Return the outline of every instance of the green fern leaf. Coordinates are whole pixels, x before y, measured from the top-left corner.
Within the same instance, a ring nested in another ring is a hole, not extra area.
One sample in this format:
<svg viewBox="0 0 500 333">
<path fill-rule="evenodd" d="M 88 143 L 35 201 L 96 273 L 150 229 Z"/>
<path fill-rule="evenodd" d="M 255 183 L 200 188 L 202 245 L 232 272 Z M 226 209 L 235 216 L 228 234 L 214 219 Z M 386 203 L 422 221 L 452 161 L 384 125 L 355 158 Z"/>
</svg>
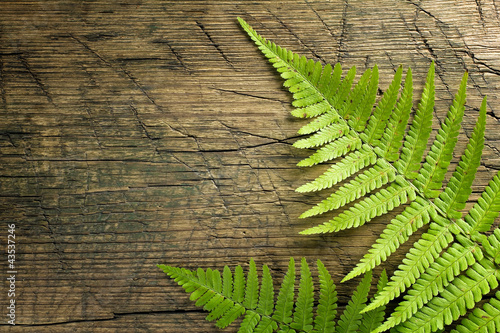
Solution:
<svg viewBox="0 0 500 333">
<path fill-rule="evenodd" d="M 268 267 L 263 264 L 261 289 L 255 262 L 251 259 L 246 277 L 240 265 L 236 267 L 233 274 L 229 268 L 225 265 L 222 277 L 219 271 L 210 269 L 204 270 L 200 268 L 195 271 L 163 265 L 157 265 L 187 291 L 191 294 L 189 298 L 209 312 L 206 319 L 210 321 L 217 320 L 216 326 L 223 329 L 240 317 L 244 316 L 238 332 L 245 333 L 270 333 L 274 332 L 319 333 L 327 333 L 340 332 L 354 332 L 359 325 L 362 317 L 359 311 L 365 307 L 371 281 L 371 273 L 366 274 L 336 326 L 335 319 L 337 311 L 337 294 L 330 274 L 320 260 L 317 261 L 319 284 L 319 299 L 314 316 L 314 284 L 310 269 L 305 259 L 301 259 L 300 280 L 296 302 L 294 302 L 295 292 L 295 260 L 291 257 L 288 268 L 280 288 L 275 307 L 274 302 L 273 282 Z M 379 314 L 374 313 L 363 319 L 363 327 L 368 327 L 378 322 Z M 244 289 L 244 301 L 237 301 L 234 297 L 241 295 L 240 288 Z M 247 281 L 244 287 L 238 287 L 241 283 L 233 284 L 239 280 Z M 231 283 L 233 285 L 231 297 L 226 297 Z M 384 283 L 384 274 L 380 283 Z M 259 295 L 256 301 L 255 294 Z"/>
<path fill-rule="evenodd" d="M 243 303 L 242 303 L 244 307 L 250 309 L 254 309 L 257 307 L 259 283 L 255 263 L 253 259 L 250 259 L 249 270 L 246 284 L 245 295 Z"/>
<path fill-rule="evenodd" d="M 378 146 L 374 148 L 374 151 L 381 157 L 386 159 L 391 162 L 397 161 L 400 155 L 399 151 L 403 143 L 402 139 L 406 129 L 412 107 L 413 90 L 412 79 L 412 72 L 409 67 L 406 77 L 403 90 L 400 98 L 393 112 Z"/>
<path fill-rule="evenodd" d="M 468 240 L 463 240 L 468 243 L 469 247 L 465 247 L 458 243 L 453 243 L 442 256 L 439 257 L 413 285 L 411 290 L 404 296 L 405 300 L 401 302 L 391 315 L 387 321 L 374 332 L 382 332 L 391 328 L 406 320 L 415 314 L 419 309 L 448 285 L 457 276 L 478 260 L 482 260 L 482 253 L 478 245 Z"/>
<path fill-rule="evenodd" d="M 435 297 L 431 301 L 412 317 L 408 320 L 402 323 L 397 329 L 404 333 L 408 332 L 416 333 L 434 331 L 439 329 L 443 329 L 444 325 L 448 325 L 466 313 L 467 309 L 472 309 L 481 298 L 492 289 L 498 287 L 497 271 L 491 262 L 485 259 L 483 259 L 467 270 L 466 275 L 461 275 L 452 281 L 448 287 L 440 293 L 440 297 Z"/>
<path fill-rule="evenodd" d="M 463 77 L 460 87 L 444 122 L 443 122 L 434 142 L 426 158 L 426 161 L 422 167 L 414 183 L 428 198 L 436 198 L 439 194 L 438 189 L 441 189 L 443 180 L 448 167 L 452 158 L 454 148 L 456 144 L 465 108 L 466 90 L 468 73 L 466 72 Z"/>
<path fill-rule="evenodd" d="M 296 165 L 300 166 L 311 166 L 328 161 L 335 159 L 361 147 L 362 143 L 359 137 L 348 134 L 328 144 L 321 148 L 315 153 L 309 157 L 301 161 Z"/>
<path fill-rule="evenodd" d="M 335 232 L 346 229 L 360 226 L 377 216 L 383 215 L 404 203 L 410 198 L 410 200 L 415 200 L 415 191 L 408 185 L 400 185 L 401 181 L 396 180 L 396 182 L 392 184 L 387 189 L 383 189 L 351 207 L 351 208 L 340 214 L 332 220 L 323 224 L 300 232 L 302 234 L 314 234 L 330 232 Z"/>
<path fill-rule="evenodd" d="M 374 331 L 378 327 L 379 327 L 384 320 L 385 312 L 385 306 L 381 306 L 373 310 L 366 312 L 362 314 L 362 318 L 359 329 L 359 333 L 369 333 Z M 377 293 L 380 293 L 384 289 L 388 282 L 388 278 L 385 270 L 383 270 L 380 276 L 379 280 L 377 284 Z"/>
<path fill-rule="evenodd" d="M 333 105 L 334 109 L 339 110 L 347 105 L 348 98 L 351 94 L 351 89 L 356 73 L 356 67 L 353 66 L 348 72 L 338 89 L 335 93 L 331 98 L 327 99 L 331 105 Z"/>
<path fill-rule="evenodd" d="M 290 324 L 292 321 L 292 313 L 294 302 L 294 293 L 295 271 L 295 264 L 293 258 L 290 258 L 289 266 L 282 283 L 279 292 L 276 304 L 275 311 L 272 318 L 279 323 Z"/>
<path fill-rule="evenodd" d="M 415 283 L 418 278 L 430 265 L 437 258 L 441 251 L 449 245 L 453 240 L 453 236 L 450 230 L 450 225 L 443 226 L 433 222 L 429 224 L 429 230 L 417 241 L 407 254 L 402 264 L 399 265 L 398 269 L 391 278 L 386 288 L 375 298 L 374 302 L 370 303 L 364 311 L 368 311 L 380 306 L 385 305 L 391 300 L 397 297 L 411 285 Z"/>
<path fill-rule="evenodd" d="M 328 126 L 324 128 L 315 134 L 307 138 L 296 141 L 293 146 L 297 148 L 308 148 L 317 147 L 323 145 L 336 139 L 343 136 L 349 132 L 349 127 L 344 123 L 336 123 Z"/>
<path fill-rule="evenodd" d="M 295 190 L 300 193 L 317 191 L 331 187 L 340 182 L 346 179 L 365 167 L 373 164 L 377 161 L 375 153 L 365 144 L 361 149 L 353 152 L 346 156 L 339 162 L 333 165 L 323 174 L 311 182 L 303 185 Z"/>
<path fill-rule="evenodd" d="M 342 281 L 343 282 L 351 279 L 377 266 L 396 250 L 402 244 L 407 241 L 414 232 L 425 224 L 429 223 L 430 219 L 430 215 L 434 208 L 428 202 L 417 196 L 416 201 L 412 202 L 410 206 L 407 206 L 404 212 L 400 214 L 390 222 L 368 252 L 357 265 Z"/>
<path fill-rule="evenodd" d="M 363 133 L 360 134 L 361 139 L 369 144 L 377 145 L 384 132 L 386 127 L 386 123 L 390 117 L 395 106 L 402 78 L 402 66 L 400 66 L 396 72 L 392 82 L 386 92 L 384 93 L 373 114 L 370 118 L 367 126 Z M 374 100 L 372 104 L 373 106 Z"/>
<path fill-rule="evenodd" d="M 357 289 L 354 293 L 346 308 L 342 314 L 337 324 L 335 333 L 347 333 L 356 332 L 361 322 L 362 316 L 360 312 L 366 305 L 367 300 L 372 278 L 372 274 L 371 271 L 366 273 L 359 285 Z"/>
<path fill-rule="evenodd" d="M 263 265 L 262 285 L 261 287 L 258 306 L 258 312 L 266 316 L 270 316 L 274 309 L 274 294 L 273 283 L 271 275 L 269 269 L 267 265 Z"/>
<path fill-rule="evenodd" d="M 468 317 L 463 319 L 460 325 L 458 325 L 455 329 L 450 332 L 455 333 L 467 333 L 472 332 L 481 333 L 500 332 L 500 292 L 497 292 L 495 297 L 494 297 L 487 303 L 483 305 L 482 309 L 476 308 Z"/>
<path fill-rule="evenodd" d="M 378 67 L 375 65 L 372 70 L 370 80 L 365 93 L 356 107 L 350 120 L 350 126 L 358 132 L 362 132 L 365 128 L 369 118 L 372 113 L 372 109 L 375 102 L 378 88 L 379 75 L 378 71 Z"/>
<path fill-rule="evenodd" d="M 482 243 L 483 247 L 485 251 L 492 260 L 494 262 L 498 265 L 500 265 L 500 229 L 495 229 L 493 233 L 485 239 Z"/>
<path fill-rule="evenodd" d="M 362 75 L 358 82 L 355 86 L 350 92 L 347 98 L 343 99 L 342 105 L 337 108 L 339 115 L 343 118 L 347 120 L 354 118 L 354 116 L 358 111 L 358 110 L 361 105 L 365 95 L 367 94 L 367 88 L 370 82 L 372 71 L 368 68 Z"/>
<path fill-rule="evenodd" d="M 348 183 L 341 187 L 328 198 L 309 210 L 303 213 L 299 218 L 304 218 L 320 214 L 340 207 L 361 197 L 377 188 L 379 188 L 386 184 L 390 181 L 394 181 L 395 177 L 394 169 L 386 162 L 382 160 L 378 160 L 376 165 L 362 173 Z"/>
<path fill-rule="evenodd" d="M 434 203 L 449 216 L 453 218 L 459 218 L 463 215 L 459 211 L 463 209 L 469 196 L 472 191 L 471 186 L 480 162 L 481 155 L 484 145 L 484 136 L 486 117 L 486 97 L 483 102 L 475 128 L 464 153 L 444 192 L 443 191 Z"/>
<path fill-rule="evenodd" d="M 301 265 L 301 276 L 298 295 L 295 309 L 294 314 L 293 321 L 290 326 L 294 329 L 298 330 L 311 331 L 313 328 L 313 311 L 314 293 L 314 289 L 311 274 L 308 266 L 306 262 L 305 258 L 302 258 Z"/>
<path fill-rule="evenodd" d="M 488 237 L 481 233 L 490 229 L 500 210 L 500 179 L 498 174 L 490 183 L 478 201 L 462 221 L 460 211 L 465 207 L 484 144 L 486 100 L 482 102 L 477 123 L 464 153 L 444 192 L 439 192 L 452 157 L 464 112 L 467 77 L 466 73 L 448 113 L 422 165 L 423 156 L 431 130 L 434 107 L 434 62 L 430 67 L 420 102 L 407 132 L 408 123 L 413 103 L 412 73 L 409 68 L 399 99 L 397 99 L 402 78 L 402 68 L 398 68 L 392 83 L 374 108 L 378 79 L 378 68 L 367 69 L 353 86 L 356 69 L 352 67 L 342 81 L 341 65 L 325 66 L 281 48 L 266 40 L 242 22 L 242 26 L 286 81 L 285 85 L 293 93 L 295 110 L 291 113 L 298 117 L 308 118 L 317 117 L 299 130 L 299 134 L 313 134 L 308 138 L 300 140 L 294 145 L 304 148 L 319 147 L 310 157 L 300 162 L 299 166 L 310 166 L 338 159 L 324 174 L 307 184 L 299 187 L 298 192 L 318 191 L 347 180 L 337 191 L 300 217 L 307 217 L 348 206 L 341 213 L 322 225 L 304 230 L 302 234 L 333 232 L 360 226 L 408 201 L 410 205 L 393 219 L 369 252 L 344 280 L 369 271 L 388 257 L 420 227 L 430 222 L 429 228 L 413 246 L 386 286 L 361 313 L 367 313 L 383 306 L 409 289 L 396 312 L 377 332 L 394 327 L 405 332 L 414 331 L 441 331 L 445 325 L 456 319 L 498 283 L 496 279 L 500 274 L 491 263 L 500 264 L 500 230 Z M 390 185 L 369 196 L 365 195 L 386 184 Z M 286 332 L 292 330 L 280 324 L 281 331 Z M 362 199 L 349 206 L 352 201 Z"/>
<path fill-rule="evenodd" d="M 318 259 L 317 264 L 319 273 L 320 289 L 320 296 L 319 303 L 317 307 L 317 315 L 314 321 L 314 333 L 327 333 L 334 332 L 335 326 L 335 321 L 334 321 L 337 311 L 337 294 L 335 284 L 334 284 L 330 274 L 324 266 L 322 262 Z"/>
<path fill-rule="evenodd" d="M 402 154 L 399 160 L 395 162 L 395 166 L 401 174 L 410 179 L 415 178 L 420 167 L 420 163 L 431 131 L 434 102 L 434 63 L 432 63 L 427 76 L 426 84 L 423 91 L 420 103 L 403 146 Z"/>
</svg>

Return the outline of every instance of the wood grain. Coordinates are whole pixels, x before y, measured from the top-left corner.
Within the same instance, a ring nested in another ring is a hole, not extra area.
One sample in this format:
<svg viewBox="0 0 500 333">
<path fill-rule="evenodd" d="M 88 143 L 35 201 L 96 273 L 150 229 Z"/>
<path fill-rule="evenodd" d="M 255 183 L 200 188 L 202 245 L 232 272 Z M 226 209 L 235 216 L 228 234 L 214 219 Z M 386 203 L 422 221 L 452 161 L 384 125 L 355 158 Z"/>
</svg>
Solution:
<svg viewBox="0 0 500 333">
<path fill-rule="evenodd" d="M 0 285 L 1 330 L 8 332 L 219 332 L 203 319 L 205 314 L 193 306 L 180 288 L 155 267 L 158 263 L 194 268 L 245 265 L 252 256 L 258 265 L 269 264 L 278 282 L 290 257 L 322 258 L 337 283 L 351 270 L 381 231 L 388 218 L 375 219 L 362 229 L 309 238 L 296 234 L 319 219 L 299 220 L 297 216 L 326 193 L 305 196 L 293 190 L 319 173 L 319 169 L 300 169 L 294 165 L 308 153 L 291 147 L 302 121 L 290 117 L 291 99 L 278 76 L 237 24 L 236 17 L 241 16 L 263 35 L 292 50 L 325 63 L 339 62 L 347 68 L 355 65 L 361 70 L 379 64 L 382 91 L 389 85 L 390 76 L 400 64 L 413 69 L 418 96 L 430 62 L 435 60 L 437 96 L 434 127 L 443 119 L 464 71 L 470 75 L 466 113 L 457 151 L 461 153 L 472 130 L 482 97 L 488 95 L 487 140 L 483 160 L 473 188 L 475 199 L 500 167 L 500 3 L 496 1 L 338 1 L 103 1 L 2 1 L 0 5 L 0 112 L 0 219 L 0 274 L 5 283 L 7 224 L 15 222 L 17 241 L 16 327 L 9 326 L 5 317 L 8 284 Z M 338 285 L 341 305 L 346 303 L 358 280 Z M 404 252 L 398 252 L 385 266 L 390 271 L 396 267 Z"/>
</svg>

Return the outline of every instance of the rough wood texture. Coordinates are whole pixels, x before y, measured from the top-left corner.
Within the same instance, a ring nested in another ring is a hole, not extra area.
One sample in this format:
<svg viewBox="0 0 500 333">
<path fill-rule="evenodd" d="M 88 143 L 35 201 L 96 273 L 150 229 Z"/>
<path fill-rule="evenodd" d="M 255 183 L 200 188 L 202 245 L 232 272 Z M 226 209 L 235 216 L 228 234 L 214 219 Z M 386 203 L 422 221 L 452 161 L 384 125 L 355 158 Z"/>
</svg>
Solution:
<svg viewBox="0 0 500 333">
<path fill-rule="evenodd" d="M 157 262 L 190 268 L 245 264 L 252 256 L 259 265 L 268 263 L 279 281 L 290 257 L 323 258 L 337 283 L 347 274 L 379 234 L 387 218 L 377 219 L 359 230 L 318 237 L 302 237 L 296 233 L 312 223 L 296 217 L 321 196 L 297 194 L 293 190 L 320 171 L 296 168 L 295 164 L 308 153 L 291 147 L 301 122 L 289 116 L 291 97 L 281 86 L 281 80 L 236 23 L 240 15 L 265 36 L 294 51 L 321 61 L 365 68 L 379 64 L 382 90 L 389 85 L 389 78 L 399 64 L 413 67 L 416 90 L 420 91 L 431 59 L 437 63 L 437 98 L 436 119 L 442 119 L 465 69 L 470 73 L 468 105 L 458 150 L 462 149 L 473 126 L 481 98 L 488 94 L 487 145 L 474 189 L 476 196 L 500 167 L 500 2 L 492 0 L 460 1 L 270 1 L 95 1 L 2 1 L 0 5 L 0 105 L 1 247 L 0 330 L 11 332 L 185 332 L 217 332 L 177 285 L 156 268 Z M 17 224 L 17 325 L 11 328 L 6 321 L 7 222 Z M 344 304 L 358 280 L 337 286 Z M 401 252 L 385 266 L 391 271 L 398 264 Z"/>
</svg>

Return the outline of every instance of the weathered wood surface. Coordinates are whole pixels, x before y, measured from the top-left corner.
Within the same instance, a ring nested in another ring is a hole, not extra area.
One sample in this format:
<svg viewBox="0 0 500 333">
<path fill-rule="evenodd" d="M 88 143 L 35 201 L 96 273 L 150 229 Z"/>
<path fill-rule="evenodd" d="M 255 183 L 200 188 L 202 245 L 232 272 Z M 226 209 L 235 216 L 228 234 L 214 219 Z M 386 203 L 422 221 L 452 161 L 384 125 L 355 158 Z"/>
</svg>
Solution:
<svg viewBox="0 0 500 333">
<path fill-rule="evenodd" d="M 101 1 L 1 1 L 0 6 L 0 97 L 1 255 L 0 324 L 3 332 L 185 332 L 218 332 L 213 325 L 203 321 L 205 314 L 194 307 L 182 290 L 156 268 L 157 262 L 189 268 L 244 264 L 253 256 L 258 265 L 268 263 L 279 281 L 289 257 L 322 258 L 338 282 L 356 263 L 381 230 L 387 218 L 377 219 L 361 229 L 327 236 L 303 237 L 296 233 L 312 223 L 296 217 L 321 196 L 297 194 L 293 190 L 319 172 L 294 166 L 307 153 L 291 147 L 301 122 L 290 117 L 291 99 L 280 79 L 236 23 L 240 15 L 265 36 L 294 51 L 321 61 L 365 68 L 379 64 L 382 90 L 399 63 L 414 70 L 414 83 L 420 92 L 430 60 L 437 62 L 437 95 L 436 120 L 442 118 L 465 69 L 470 73 L 469 97 L 460 144 L 462 151 L 473 126 L 481 98 L 488 94 L 487 145 L 474 189 L 476 196 L 500 167 L 500 3 L 491 0 L 461 1 L 226 1 L 140 1 L 109 2 Z M 6 242 L 7 223 L 16 222 L 17 248 L 16 327 L 7 326 Z M 337 286 L 343 303 L 351 293 L 357 280 Z M 385 266 L 391 271 L 398 262 L 398 255 Z"/>
</svg>

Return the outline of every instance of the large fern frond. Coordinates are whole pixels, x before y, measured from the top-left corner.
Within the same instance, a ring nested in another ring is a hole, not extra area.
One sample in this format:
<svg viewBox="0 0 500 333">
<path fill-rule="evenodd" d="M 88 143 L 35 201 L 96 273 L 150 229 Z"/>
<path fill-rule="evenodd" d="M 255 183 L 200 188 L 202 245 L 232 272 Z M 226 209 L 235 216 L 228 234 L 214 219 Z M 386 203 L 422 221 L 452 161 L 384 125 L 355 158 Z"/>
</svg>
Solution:
<svg viewBox="0 0 500 333">
<path fill-rule="evenodd" d="M 300 266 L 300 279 L 297 295 L 295 291 L 295 259 L 290 258 L 288 269 L 281 284 L 276 302 L 274 300 L 273 283 L 268 266 L 263 265 L 261 285 L 259 289 L 259 279 L 255 263 L 252 258 L 249 264 L 248 274 L 245 275 L 241 266 L 237 266 L 233 272 L 225 265 L 222 276 L 218 270 L 206 269 L 191 270 L 163 265 L 157 266 L 184 288 L 186 292 L 191 293 L 190 298 L 196 305 L 204 308 L 209 313 L 206 319 L 210 321 L 216 320 L 216 327 L 225 328 L 242 316 L 239 332 L 312 332 L 316 333 L 367 332 L 365 327 L 376 328 L 383 320 L 383 308 L 364 316 L 359 312 L 365 307 L 372 279 L 371 272 L 365 275 L 337 324 L 335 320 L 337 309 L 337 293 L 330 274 L 320 260 L 317 261 L 319 289 L 318 305 L 314 307 L 314 287 L 313 278 L 306 260 L 302 258 Z M 386 280 L 383 273 L 379 289 Z M 362 330 L 357 329 L 361 326 Z"/>
<path fill-rule="evenodd" d="M 467 72 L 463 77 L 452 104 L 422 165 L 422 160 L 430 137 L 434 106 L 434 62 L 430 67 L 420 101 L 411 122 L 410 117 L 413 101 L 412 71 L 408 68 L 402 89 L 402 67 L 398 68 L 390 85 L 376 104 L 378 68 L 368 69 L 354 82 L 356 71 L 353 66 L 342 80 L 342 70 L 339 64 L 325 66 L 281 48 L 257 34 L 247 23 L 239 19 L 242 26 L 286 81 L 285 85 L 294 95 L 295 116 L 314 119 L 299 130 L 299 134 L 313 134 L 308 138 L 299 140 L 294 146 L 302 148 L 319 148 L 310 157 L 300 162 L 298 166 L 309 166 L 334 160 L 334 164 L 322 176 L 298 188 L 298 192 L 316 191 L 331 187 L 352 177 L 327 198 L 301 215 L 302 218 L 324 213 L 332 210 L 343 209 L 337 216 L 321 225 L 303 230 L 302 234 L 333 232 L 360 226 L 377 216 L 385 214 L 401 204 L 410 203 L 403 211 L 390 221 L 380 237 L 361 261 L 343 280 L 349 279 L 369 271 L 382 262 L 424 224 L 429 224 L 429 228 L 412 247 L 385 287 L 378 293 L 373 302 L 360 312 L 368 312 L 384 305 L 408 290 L 393 316 L 376 331 L 382 331 L 394 326 L 400 331 L 418 330 L 414 324 L 426 320 L 430 323 L 423 325 L 423 331 L 436 331 L 462 314 L 497 283 L 499 259 L 500 235 L 496 230 L 489 238 L 482 233 L 490 229 L 500 210 L 500 177 L 498 173 L 486 188 L 478 202 L 462 220 L 462 211 L 469 196 L 484 144 L 484 136 L 486 113 L 486 99 L 482 101 L 477 122 L 465 151 L 445 188 L 441 189 L 443 181 L 450 165 L 465 109 Z"/>
</svg>

